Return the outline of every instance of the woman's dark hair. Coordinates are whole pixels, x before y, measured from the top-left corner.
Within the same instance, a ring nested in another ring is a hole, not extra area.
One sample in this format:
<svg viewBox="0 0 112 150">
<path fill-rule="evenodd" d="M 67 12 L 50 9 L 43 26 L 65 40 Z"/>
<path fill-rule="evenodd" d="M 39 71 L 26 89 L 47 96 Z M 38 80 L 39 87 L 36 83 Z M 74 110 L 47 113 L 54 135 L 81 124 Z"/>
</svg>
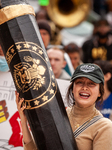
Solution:
<svg viewBox="0 0 112 150">
<path fill-rule="evenodd" d="M 105 60 L 107 61 L 99 60 L 93 62 L 98 65 L 102 70 L 105 76 L 107 73 L 111 73 L 111 77 L 110 80 L 107 81 L 107 87 L 110 92 L 112 92 L 112 65 L 109 61 Z"/>
<path fill-rule="evenodd" d="M 67 102 L 68 106 L 72 106 L 75 105 L 75 100 L 73 94 L 73 88 L 74 82 L 72 82 L 68 88 L 67 95 L 66 94 Z M 97 98 L 96 102 L 100 101 L 101 104 L 103 101 L 104 90 L 104 86 L 103 83 L 98 84 L 100 85 L 99 88 L 99 89 L 101 96 Z"/>
</svg>

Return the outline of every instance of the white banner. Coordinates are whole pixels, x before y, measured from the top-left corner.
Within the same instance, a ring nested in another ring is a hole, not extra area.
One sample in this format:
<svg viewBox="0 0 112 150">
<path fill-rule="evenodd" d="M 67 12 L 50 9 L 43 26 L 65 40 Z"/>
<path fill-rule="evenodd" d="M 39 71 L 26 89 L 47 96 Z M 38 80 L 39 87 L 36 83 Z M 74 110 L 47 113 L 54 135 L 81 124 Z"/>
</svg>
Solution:
<svg viewBox="0 0 112 150">
<path fill-rule="evenodd" d="M 4 73 L 0 72 L 0 150 L 23 150 L 22 143 L 22 133 L 20 119 L 17 109 L 17 108 L 15 100 L 15 88 L 13 80 L 10 72 Z M 66 93 L 69 83 L 69 81 L 57 79 L 57 83 L 58 83 L 61 94 L 64 101 L 65 107 L 67 107 L 66 99 L 65 97 Z"/>
</svg>

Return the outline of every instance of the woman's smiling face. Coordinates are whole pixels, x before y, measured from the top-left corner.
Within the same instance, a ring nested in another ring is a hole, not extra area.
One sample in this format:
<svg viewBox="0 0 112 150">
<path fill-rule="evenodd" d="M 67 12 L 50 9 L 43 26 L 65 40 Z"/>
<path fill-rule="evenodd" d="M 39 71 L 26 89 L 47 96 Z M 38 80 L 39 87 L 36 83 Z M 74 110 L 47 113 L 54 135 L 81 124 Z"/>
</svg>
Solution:
<svg viewBox="0 0 112 150">
<path fill-rule="evenodd" d="M 75 79 L 73 87 L 73 93 L 75 101 L 75 104 L 76 106 L 84 108 L 89 107 L 94 104 L 97 99 L 97 98 L 101 96 L 99 89 L 99 84 L 96 83 L 85 77 L 81 77 L 76 79 Z"/>
</svg>

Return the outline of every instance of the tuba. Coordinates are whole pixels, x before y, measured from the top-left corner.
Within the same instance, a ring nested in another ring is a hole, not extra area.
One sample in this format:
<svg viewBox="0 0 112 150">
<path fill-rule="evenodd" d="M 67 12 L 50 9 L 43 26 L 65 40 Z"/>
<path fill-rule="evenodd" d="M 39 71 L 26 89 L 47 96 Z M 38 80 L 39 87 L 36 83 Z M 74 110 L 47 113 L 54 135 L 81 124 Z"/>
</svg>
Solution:
<svg viewBox="0 0 112 150">
<path fill-rule="evenodd" d="M 50 18 L 56 25 L 62 28 L 65 27 L 71 27 L 79 25 L 81 22 L 85 20 L 88 15 L 89 12 L 91 7 L 91 3 L 90 0 L 49 0 L 49 4 L 47 8 L 47 11 Z"/>
</svg>

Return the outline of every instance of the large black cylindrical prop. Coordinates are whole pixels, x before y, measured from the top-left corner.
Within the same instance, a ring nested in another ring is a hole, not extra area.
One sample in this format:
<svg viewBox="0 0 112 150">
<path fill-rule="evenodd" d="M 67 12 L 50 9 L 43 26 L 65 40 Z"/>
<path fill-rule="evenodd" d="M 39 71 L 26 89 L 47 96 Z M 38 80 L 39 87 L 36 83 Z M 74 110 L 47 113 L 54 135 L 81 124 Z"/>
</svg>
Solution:
<svg viewBox="0 0 112 150">
<path fill-rule="evenodd" d="M 26 105 L 25 113 L 27 117 L 34 139 L 38 149 L 41 150 L 76 150 L 76 145 L 68 118 L 66 112 L 55 78 L 52 69 L 45 49 L 43 44 L 34 14 L 33 8 L 30 6 L 26 0 L 1 0 L 0 21 L 0 42 L 2 47 L 8 64 L 15 84 L 17 90 L 20 94 L 20 97 L 24 97 Z"/>
</svg>

